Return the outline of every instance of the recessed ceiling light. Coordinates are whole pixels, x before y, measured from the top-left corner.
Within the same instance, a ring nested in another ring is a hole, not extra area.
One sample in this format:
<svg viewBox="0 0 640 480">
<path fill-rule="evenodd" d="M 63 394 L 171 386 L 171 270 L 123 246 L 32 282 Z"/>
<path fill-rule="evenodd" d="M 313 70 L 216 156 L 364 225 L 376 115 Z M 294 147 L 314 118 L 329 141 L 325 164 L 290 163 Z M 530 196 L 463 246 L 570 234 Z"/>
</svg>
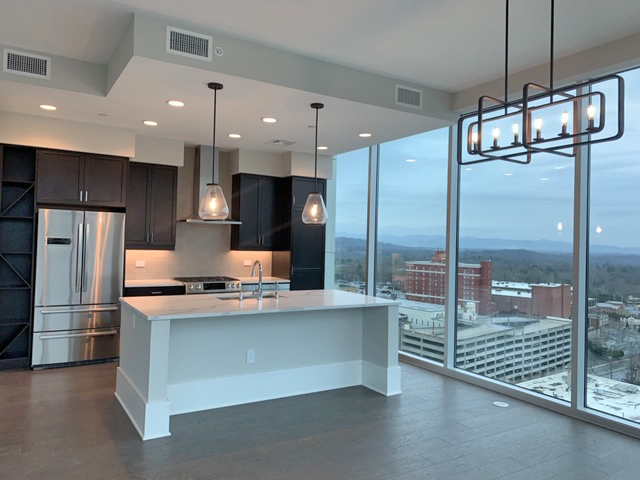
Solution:
<svg viewBox="0 0 640 480">
<path fill-rule="evenodd" d="M 470 167 L 465 168 L 466 171 L 472 171 L 472 168 Z"/>
<path fill-rule="evenodd" d="M 542 181 L 547 181 L 550 179 L 546 177 L 543 177 L 539 179 Z"/>
<path fill-rule="evenodd" d="M 265 123 L 276 123 L 277 121 L 277 119 L 272 117 L 263 117 L 261 120 Z"/>
<path fill-rule="evenodd" d="M 565 168 L 564 166 L 557 166 L 553 168 L 556 170 L 561 170 Z"/>
<path fill-rule="evenodd" d="M 42 104 L 38 106 L 44 110 L 50 111 L 54 111 L 58 108 L 52 105 Z"/>
<path fill-rule="evenodd" d="M 241 135 L 239 134 L 231 133 L 227 135 L 229 136 L 228 137 L 236 139 L 241 138 Z"/>
<path fill-rule="evenodd" d="M 104 113 L 99 113 L 96 115 L 103 117 L 107 117 L 108 115 Z"/>
<path fill-rule="evenodd" d="M 513 176 L 513 173 L 506 173 L 503 175 L 508 176 Z"/>
<path fill-rule="evenodd" d="M 329 148 L 326 146 L 318 146 L 317 149 L 320 150 L 326 150 Z"/>
<path fill-rule="evenodd" d="M 182 107 L 185 105 L 184 102 L 176 100 L 168 100 L 166 103 L 171 106 L 176 107 Z"/>
<path fill-rule="evenodd" d="M 410 158 L 405 160 L 407 161 L 406 162 L 410 163 L 414 163 L 417 161 L 414 159 Z"/>
<path fill-rule="evenodd" d="M 157 122 L 149 120 L 145 120 L 144 122 L 143 120 L 143 124 L 149 126 L 157 126 L 158 124 Z"/>
<path fill-rule="evenodd" d="M 360 132 L 359 137 L 364 138 L 368 138 L 372 136 L 372 134 L 370 133 L 361 133 Z"/>
</svg>

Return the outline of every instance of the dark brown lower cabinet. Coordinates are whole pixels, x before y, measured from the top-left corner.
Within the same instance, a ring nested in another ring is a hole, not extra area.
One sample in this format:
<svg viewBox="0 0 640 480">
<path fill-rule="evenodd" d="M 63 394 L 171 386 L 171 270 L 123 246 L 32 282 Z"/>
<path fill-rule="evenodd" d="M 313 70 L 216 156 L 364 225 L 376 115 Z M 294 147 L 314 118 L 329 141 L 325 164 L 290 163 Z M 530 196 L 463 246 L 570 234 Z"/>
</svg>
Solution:
<svg viewBox="0 0 640 480">
<path fill-rule="evenodd" d="M 125 236 L 126 248 L 141 249 L 171 250 L 175 249 L 176 226 L 177 186 L 177 167 L 130 162 L 129 167 L 129 180 L 128 185 Z"/>
</svg>

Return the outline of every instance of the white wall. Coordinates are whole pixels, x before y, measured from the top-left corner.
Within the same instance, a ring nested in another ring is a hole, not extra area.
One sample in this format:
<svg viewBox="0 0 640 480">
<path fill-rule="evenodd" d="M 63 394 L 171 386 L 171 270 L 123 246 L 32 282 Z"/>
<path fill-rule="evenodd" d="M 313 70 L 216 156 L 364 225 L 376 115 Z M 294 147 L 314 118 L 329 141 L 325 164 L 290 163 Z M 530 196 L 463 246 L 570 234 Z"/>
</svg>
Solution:
<svg viewBox="0 0 640 480">
<path fill-rule="evenodd" d="M 182 167 L 184 164 L 184 141 L 141 135 L 135 135 L 135 157 L 130 160 L 143 163 L 161 164 Z"/>
<path fill-rule="evenodd" d="M 135 133 L 129 130 L 87 123 L 0 111 L 0 143 L 39 147 L 129 157 L 135 157 Z"/>
</svg>

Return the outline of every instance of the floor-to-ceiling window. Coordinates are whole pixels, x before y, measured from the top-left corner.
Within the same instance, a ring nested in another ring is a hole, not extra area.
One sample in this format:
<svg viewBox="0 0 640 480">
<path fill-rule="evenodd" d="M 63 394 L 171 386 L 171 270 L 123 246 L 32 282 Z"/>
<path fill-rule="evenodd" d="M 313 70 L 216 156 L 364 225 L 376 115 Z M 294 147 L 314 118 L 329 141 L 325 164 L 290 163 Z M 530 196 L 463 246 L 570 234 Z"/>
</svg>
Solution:
<svg viewBox="0 0 640 480">
<path fill-rule="evenodd" d="M 463 166 L 460 170 L 457 303 L 455 350 L 455 365 L 464 370 L 567 400 L 570 396 L 570 381 L 567 376 L 571 360 L 572 296 L 574 164 L 572 159 L 539 153 L 530 164 L 523 165 L 500 161 Z"/>
<path fill-rule="evenodd" d="M 437 362 L 443 362 L 446 249 L 446 227 L 448 144 L 448 127 L 380 145 L 378 196 L 378 228 L 376 259 L 376 295 L 401 300 L 399 325 L 400 333 L 400 350 Z"/>
<path fill-rule="evenodd" d="M 335 229 L 336 233 L 335 244 L 335 288 L 360 293 L 365 292 L 368 188 L 369 147 L 358 150 L 339 155 L 336 159 L 336 208 Z"/>
<path fill-rule="evenodd" d="M 626 83 L 626 127 L 624 136 L 619 141 L 594 145 L 591 149 L 588 293 L 586 405 L 590 408 L 633 421 L 640 422 L 640 147 L 638 140 L 640 133 L 640 119 L 636 113 L 640 107 L 640 69 L 622 73 Z M 604 87 L 609 105 L 616 100 L 614 89 Z"/>
</svg>

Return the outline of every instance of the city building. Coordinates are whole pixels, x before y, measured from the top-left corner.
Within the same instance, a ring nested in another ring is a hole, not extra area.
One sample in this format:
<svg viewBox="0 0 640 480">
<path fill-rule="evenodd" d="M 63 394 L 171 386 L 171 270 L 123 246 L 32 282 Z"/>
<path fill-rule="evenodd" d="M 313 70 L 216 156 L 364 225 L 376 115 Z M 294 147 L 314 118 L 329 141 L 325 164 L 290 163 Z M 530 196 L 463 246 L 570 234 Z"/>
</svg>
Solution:
<svg viewBox="0 0 640 480">
<path fill-rule="evenodd" d="M 549 283 L 530 284 L 519 282 L 493 281 L 492 292 L 492 300 L 498 313 L 519 313 L 525 315 L 540 317 L 550 317 L 571 318 L 571 304 L 572 286 L 567 284 Z"/>
<path fill-rule="evenodd" d="M 406 263 L 405 291 L 407 300 L 443 305 L 445 300 L 445 286 L 446 252 L 437 249 L 431 261 L 414 261 Z M 481 315 L 487 315 L 495 311 L 491 301 L 492 261 L 481 261 L 480 264 L 460 263 L 458 273 L 458 299 L 461 304 L 471 302 L 477 304 L 477 312 Z"/>
<path fill-rule="evenodd" d="M 505 317 L 493 317 L 471 316 L 474 320 L 459 319 L 457 325 L 457 334 L 456 365 L 478 374 L 513 383 L 549 375 L 565 369 L 571 360 L 571 320 L 553 317 L 535 318 L 516 315 Z M 423 326 L 419 323 L 407 322 L 400 325 L 400 342 L 402 350 L 437 362 L 443 362 L 444 348 L 444 321 L 439 322 L 435 319 Z"/>
</svg>

